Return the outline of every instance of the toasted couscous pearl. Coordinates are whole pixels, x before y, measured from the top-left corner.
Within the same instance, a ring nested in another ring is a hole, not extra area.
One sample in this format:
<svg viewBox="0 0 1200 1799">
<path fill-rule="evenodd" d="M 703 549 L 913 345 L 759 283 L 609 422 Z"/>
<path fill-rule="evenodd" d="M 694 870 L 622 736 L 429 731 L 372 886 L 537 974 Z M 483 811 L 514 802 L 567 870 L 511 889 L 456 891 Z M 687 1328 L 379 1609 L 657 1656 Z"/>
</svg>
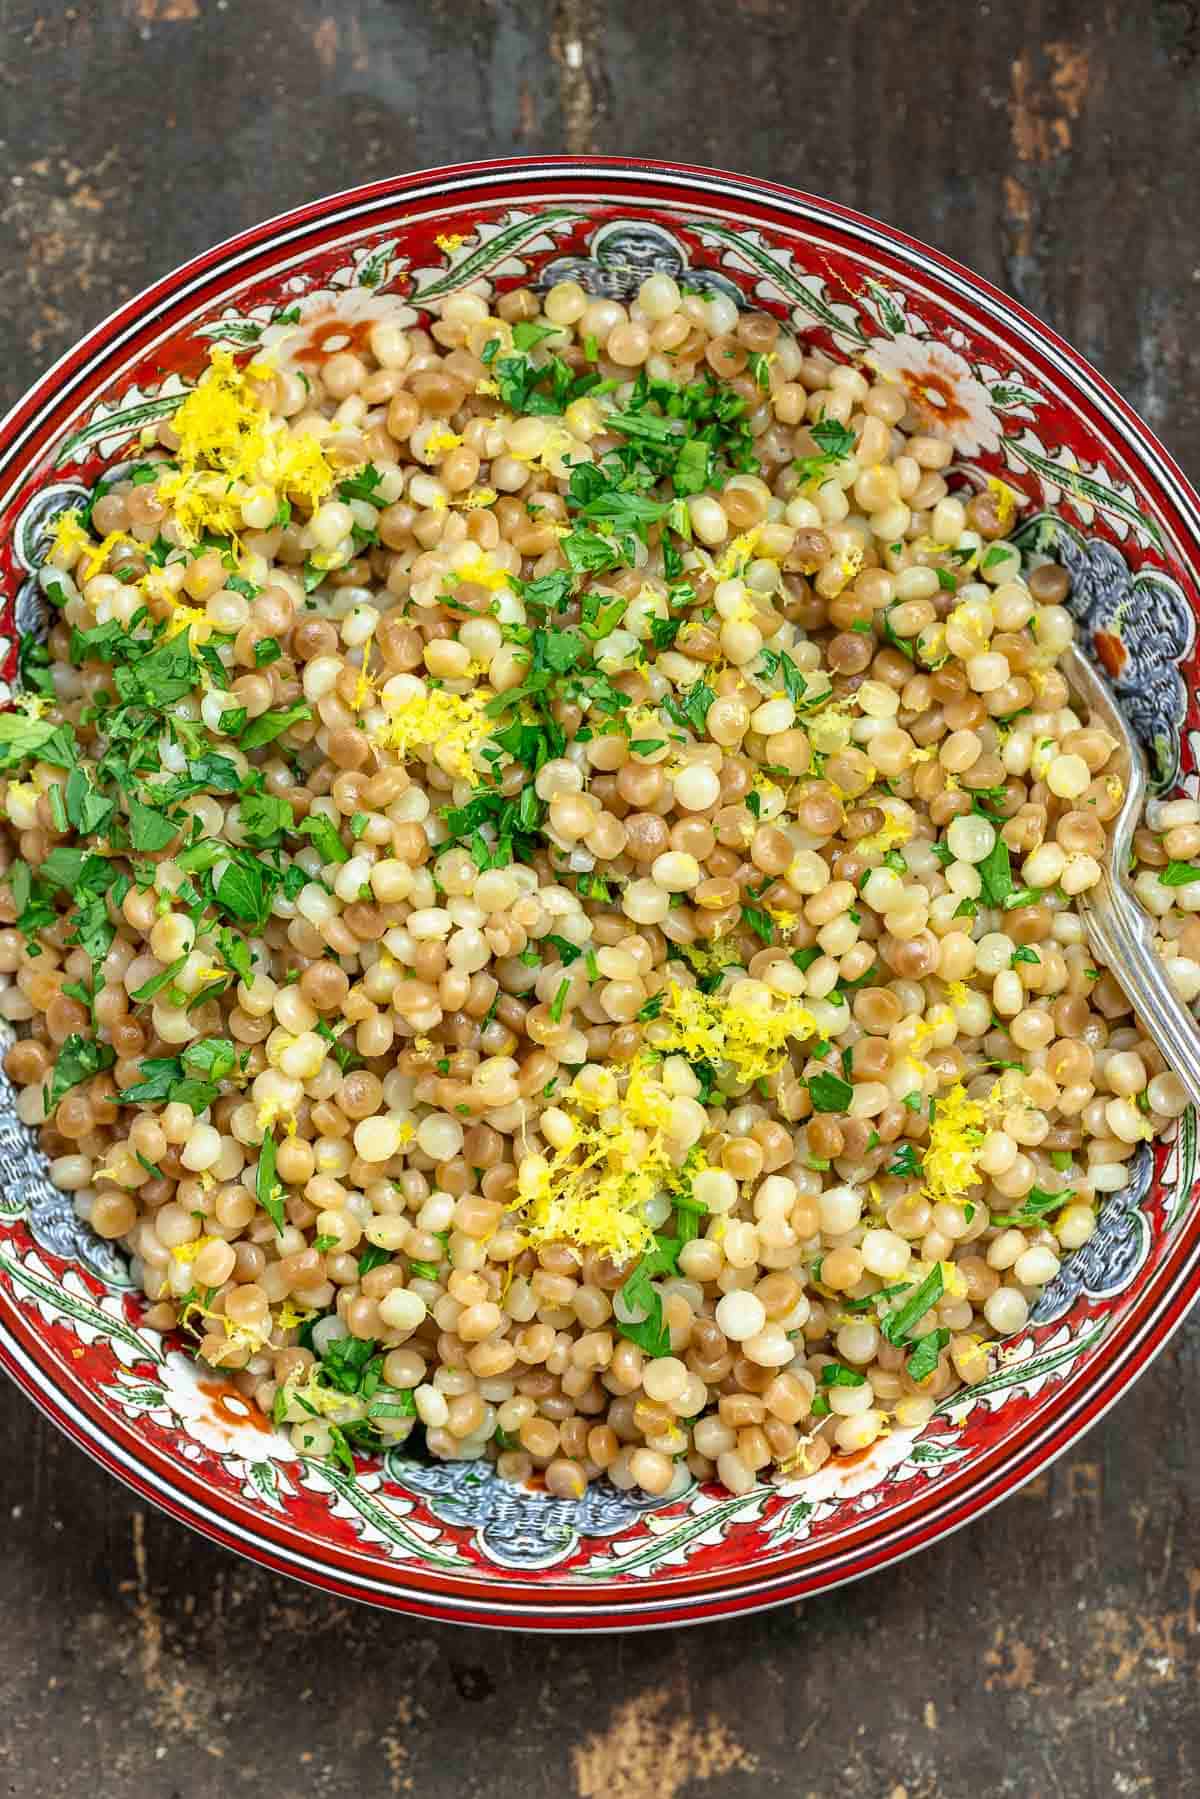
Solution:
<svg viewBox="0 0 1200 1799">
<path fill-rule="evenodd" d="M 1010 1288 L 1001 1287 L 986 1300 L 984 1306 L 984 1315 L 989 1325 L 1000 1335 L 1010 1335 L 1022 1329 L 1027 1321 L 1029 1309 L 1027 1302 L 1021 1294 Z"/>
<path fill-rule="evenodd" d="M 741 1341 L 754 1337 L 762 1330 L 766 1320 L 766 1315 L 761 1301 L 753 1294 L 741 1292 L 727 1294 L 718 1303 L 716 1310 L 716 1321 L 726 1336 L 735 1341 Z"/>
</svg>

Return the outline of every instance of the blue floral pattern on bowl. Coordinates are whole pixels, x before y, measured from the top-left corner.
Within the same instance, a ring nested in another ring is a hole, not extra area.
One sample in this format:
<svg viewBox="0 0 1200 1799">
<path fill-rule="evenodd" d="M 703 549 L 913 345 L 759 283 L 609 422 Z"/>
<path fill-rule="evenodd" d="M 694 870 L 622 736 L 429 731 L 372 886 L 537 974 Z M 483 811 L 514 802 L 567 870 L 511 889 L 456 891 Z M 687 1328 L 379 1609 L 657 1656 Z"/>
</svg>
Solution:
<svg viewBox="0 0 1200 1799">
<path fill-rule="evenodd" d="M 649 222 L 619 221 L 599 228 L 590 241 L 590 256 L 562 256 L 544 265 L 533 285 L 537 291 L 546 291 L 557 283 L 573 281 L 594 297 L 631 301 L 644 281 L 655 273 L 668 274 L 682 286 L 707 295 L 721 293 L 743 310 L 747 304 L 745 295 L 734 282 L 714 270 L 691 267 L 685 247 L 669 230 Z"/>
<path fill-rule="evenodd" d="M 1195 647 L 1196 619 L 1179 584 L 1153 566 L 1133 572 L 1118 548 L 1101 538 L 1086 536 L 1058 515 L 1045 511 L 1024 522 L 1013 539 L 1032 561 L 1056 560 L 1071 574 L 1072 588 L 1065 604 L 1080 626 L 1086 647 L 1105 673 L 1122 710 L 1146 749 L 1155 785 L 1168 789 L 1178 779 L 1180 764 L 1179 746 L 1187 713 L 1188 691 L 1180 666 Z"/>
<path fill-rule="evenodd" d="M 405 1491 L 423 1501 L 431 1513 L 446 1523 L 474 1530 L 477 1547 L 489 1562 L 515 1569 L 542 1569 L 563 1561 L 576 1551 L 582 1538 L 610 1538 L 621 1533 L 661 1506 L 662 1500 L 637 1492 L 622 1492 L 605 1480 L 590 1485 L 580 1500 L 565 1499 L 502 1480 L 489 1462 L 420 1463 L 394 1450 L 386 1458 L 387 1474 Z"/>
</svg>

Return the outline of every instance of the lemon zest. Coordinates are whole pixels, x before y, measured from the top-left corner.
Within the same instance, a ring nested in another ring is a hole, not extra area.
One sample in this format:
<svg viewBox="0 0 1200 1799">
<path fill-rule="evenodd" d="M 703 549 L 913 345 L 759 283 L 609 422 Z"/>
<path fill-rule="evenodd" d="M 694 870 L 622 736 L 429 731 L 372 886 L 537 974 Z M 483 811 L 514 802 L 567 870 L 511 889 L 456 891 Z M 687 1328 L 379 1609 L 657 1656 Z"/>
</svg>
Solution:
<svg viewBox="0 0 1200 1799">
<path fill-rule="evenodd" d="M 957 1266 L 950 1261 L 942 1261 L 940 1265 L 942 1272 L 943 1294 L 952 1298 L 964 1298 L 968 1291 L 966 1280 Z"/>
<path fill-rule="evenodd" d="M 896 814 L 888 812 L 885 816 L 885 822 L 877 831 L 858 841 L 855 851 L 871 853 L 885 853 L 909 841 L 912 837 L 914 828 L 911 822 Z"/>
<path fill-rule="evenodd" d="M 465 581 L 485 588 L 490 591 L 502 591 L 509 587 L 508 576 L 502 571 L 496 569 L 484 555 L 479 555 L 469 562 L 458 567 L 454 572 L 457 582 Z"/>
<path fill-rule="evenodd" d="M 463 440 L 461 435 L 448 429 L 440 429 L 430 434 L 425 444 L 425 455 L 432 456 L 444 453 L 462 444 Z"/>
<path fill-rule="evenodd" d="M 362 660 L 355 689 L 353 708 L 356 712 L 362 712 L 369 702 L 373 702 L 376 697 L 376 685 L 369 672 L 369 665 L 373 644 L 374 626 L 372 626 L 366 637 L 362 646 Z"/>
<path fill-rule="evenodd" d="M 139 555 L 144 553 L 145 545 L 124 531 L 116 530 L 108 533 L 92 551 L 85 563 L 81 578 L 85 582 L 94 577 L 102 568 L 112 550 L 119 544 L 128 544 Z"/>
<path fill-rule="evenodd" d="M 292 433 L 284 423 L 275 421 L 249 385 L 250 379 L 270 376 L 273 372 L 266 364 L 252 363 L 247 370 L 239 370 L 230 351 L 212 349 L 209 366 L 171 418 L 171 428 L 178 437 L 177 470 L 166 474 L 158 484 L 158 497 L 171 506 L 183 542 L 191 545 L 207 532 L 235 537 L 242 523 L 240 504 L 230 491 L 235 483 L 267 483 L 317 507 L 334 486 L 337 475 L 312 432 Z"/>
<path fill-rule="evenodd" d="M 279 1327 L 286 1330 L 296 1328 L 320 1315 L 315 1308 L 296 1308 L 291 1299 L 287 1298 L 281 1304 L 275 1319 Z"/>
<path fill-rule="evenodd" d="M 1007 533 L 1023 501 L 1022 496 L 1000 478 L 992 476 L 987 479 L 987 490 L 996 501 L 997 521 L 1003 533 Z"/>
<path fill-rule="evenodd" d="M 761 526 L 756 526 L 734 538 L 715 566 L 715 572 L 718 580 L 728 580 L 739 574 L 749 560 L 758 543 L 761 532 Z"/>
<path fill-rule="evenodd" d="M 56 522 L 54 535 L 47 556 L 59 556 L 77 559 L 77 553 L 91 550 L 93 546 L 92 540 L 82 526 L 79 510 L 70 509 L 60 514 Z"/>
<path fill-rule="evenodd" d="M 190 1243 L 175 1243 L 171 1252 L 177 1261 L 194 1261 L 202 1249 L 207 1249 L 210 1243 L 223 1243 L 226 1238 L 214 1238 L 213 1235 L 206 1238 L 193 1238 Z"/>
<path fill-rule="evenodd" d="M 596 1249 L 621 1265 L 645 1252 L 654 1236 L 646 1215 L 648 1203 L 663 1191 L 671 1195 L 686 1190 L 693 1175 L 708 1164 L 695 1146 L 685 1156 L 669 1136 L 673 1102 L 658 1078 L 659 1062 L 646 1051 L 631 1066 L 624 1094 L 618 1097 L 615 1080 L 603 1080 L 592 1092 L 574 1081 L 560 1104 L 571 1126 L 562 1143 L 543 1154 L 526 1154 L 518 1167 L 517 1194 L 508 1209 L 517 1215 L 530 1245 L 563 1241 L 578 1249 Z"/>
<path fill-rule="evenodd" d="M 798 1000 L 775 1001 L 767 1006 L 752 1005 L 738 995 L 737 985 L 729 992 L 708 995 L 673 983 L 660 1018 L 670 1027 L 670 1034 L 656 1036 L 656 1048 L 729 1065 L 739 1081 L 748 1083 L 777 1072 L 785 1060 L 789 1039 L 808 1039 L 820 1033 L 813 1014 Z"/>
<path fill-rule="evenodd" d="M 478 778 L 474 755 L 490 737 L 495 726 L 484 709 L 492 695 L 488 688 L 480 688 L 465 696 L 439 688 L 407 701 L 373 733 L 374 741 L 406 758 L 421 747 L 430 748 L 441 768 L 467 782 Z"/>
<path fill-rule="evenodd" d="M 977 1161 L 989 1128 L 1018 1097 L 1005 1074 L 984 1100 L 971 1099 L 961 1080 L 939 1099 L 928 1145 L 923 1159 L 924 1195 L 934 1201 L 961 1204 L 971 1189 L 982 1180 Z"/>
<path fill-rule="evenodd" d="M 297 1124 L 294 1112 L 287 1108 L 278 1100 L 269 1100 L 262 1103 L 256 1111 L 256 1124 L 264 1134 L 273 1129 L 276 1123 L 282 1123 L 286 1137 L 296 1136 Z"/>
<path fill-rule="evenodd" d="M 288 1403 L 297 1402 L 310 1413 L 331 1418 L 336 1422 L 348 1423 L 363 1416 L 365 1408 L 362 1400 L 355 1396 L 330 1387 L 323 1378 L 321 1362 L 315 1360 L 304 1372 L 303 1377 L 293 1376 L 284 1381 L 280 1389 Z"/>
<path fill-rule="evenodd" d="M 244 1346 L 253 1354 L 264 1346 L 270 1336 L 270 1325 L 265 1329 L 256 1329 L 250 1325 L 233 1320 L 196 1298 L 191 1298 L 184 1306 L 179 1318 L 180 1328 L 188 1328 L 193 1314 L 222 1329 L 227 1339 L 237 1346 Z"/>
</svg>

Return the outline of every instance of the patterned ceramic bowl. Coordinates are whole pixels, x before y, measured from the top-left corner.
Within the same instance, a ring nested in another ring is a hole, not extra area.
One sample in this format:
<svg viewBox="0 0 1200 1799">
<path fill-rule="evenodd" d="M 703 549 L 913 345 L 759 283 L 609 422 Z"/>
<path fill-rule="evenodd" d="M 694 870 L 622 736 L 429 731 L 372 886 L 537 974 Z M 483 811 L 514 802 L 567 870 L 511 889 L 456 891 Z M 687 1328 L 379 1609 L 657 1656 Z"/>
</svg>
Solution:
<svg viewBox="0 0 1200 1799">
<path fill-rule="evenodd" d="M 255 229 L 198 258 L 119 310 L 49 372 L 0 427 L 1 673 L 15 679 L 17 639 L 44 629 L 34 574 L 51 520 L 133 452 L 140 428 L 170 412 L 214 345 L 254 347 L 291 332 L 291 355 L 318 362 L 386 316 L 413 322 L 433 300 L 469 283 L 482 292 L 573 277 L 590 292 L 629 299 L 652 270 L 776 313 L 806 340 L 843 359 L 865 359 L 899 379 L 927 428 L 953 442 L 963 485 L 999 474 L 1025 498 L 1022 543 L 1060 556 L 1075 578 L 1071 605 L 1165 785 L 1194 782 L 1200 502 L 1164 449 L 1077 353 L 1009 299 L 935 252 L 859 215 L 784 188 L 679 165 L 566 160 L 479 164 L 397 179 L 319 202 Z M 762 1484 L 744 1497 L 697 1487 L 664 1506 L 599 1485 L 577 1504 L 499 1483 L 486 1465 L 423 1465 L 394 1452 L 356 1477 L 298 1454 L 235 1390 L 139 1323 L 141 1306 L 120 1256 L 75 1220 L 70 1201 L 56 1190 L 0 1076 L 0 1359 L 23 1388 L 77 1442 L 146 1497 L 226 1546 L 338 1593 L 445 1619 L 537 1628 L 628 1628 L 713 1617 L 793 1599 L 880 1567 L 959 1527 L 1036 1474 L 1117 1399 L 1177 1325 L 1200 1285 L 1200 1216 L 1189 1204 L 1196 1168 L 1195 1118 L 1185 1115 L 1172 1142 L 1138 1152 L 1129 1187 L 1107 1199 L 1096 1236 L 1068 1261 L 991 1377 L 946 1399 L 922 1433 L 899 1432 L 799 1483 Z"/>
</svg>

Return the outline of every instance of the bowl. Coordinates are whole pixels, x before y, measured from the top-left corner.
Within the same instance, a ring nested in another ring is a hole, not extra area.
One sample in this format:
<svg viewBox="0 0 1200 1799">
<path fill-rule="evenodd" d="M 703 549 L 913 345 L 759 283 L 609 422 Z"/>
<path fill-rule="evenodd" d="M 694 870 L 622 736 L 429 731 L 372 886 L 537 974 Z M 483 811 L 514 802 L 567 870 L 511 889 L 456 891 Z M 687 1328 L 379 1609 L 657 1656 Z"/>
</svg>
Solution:
<svg viewBox="0 0 1200 1799">
<path fill-rule="evenodd" d="M 866 356 L 905 388 L 913 414 L 954 445 L 958 483 L 977 487 L 1000 475 L 1021 497 L 1020 544 L 1062 559 L 1073 575 L 1072 610 L 1164 784 L 1194 783 L 1200 502 L 1166 451 L 1104 380 L 1058 336 L 977 276 L 896 230 L 813 196 L 719 171 L 613 159 L 546 159 L 467 164 L 376 183 L 299 208 L 202 254 L 122 307 L 50 370 L 0 426 L 0 669 L 8 698 L 20 639 L 45 629 L 35 572 L 50 523 L 135 451 L 139 432 L 169 412 L 214 345 L 240 352 L 293 332 L 292 353 L 319 361 L 388 316 L 411 322 L 428 303 L 470 282 L 487 291 L 572 278 L 593 293 L 628 300 L 652 271 L 775 313 L 813 344 L 844 359 Z M 140 1494 L 211 1538 L 273 1568 L 345 1596 L 444 1620 L 536 1629 L 627 1629 L 707 1619 L 790 1601 L 884 1567 L 966 1524 L 1037 1474 L 1118 1399 L 1178 1325 L 1200 1286 L 1200 1215 L 1190 1205 L 1196 1170 L 1196 1118 L 1185 1113 L 1171 1141 L 1138 1150 L 1126 1188 L 1107 1197 L 1095 1236 L 1068 1260 L 991 1376 L 945 1400 L 922 1432 L 897 1430 L 857 1456 L 836 1457 L 812 1478 L 761 1484 L 743 1497 L 698 1485 L 666 1504 L 597 1484 L 578 1504 L 500 1482 L 487 1464 L 424 1464 L 397 1452 L 348 1474 L 299 1454 L 236 1390 L 140 1323 L 141 1306 L 120 1253 L 91 1233 L 58 1190 L 0 1075 L 0 1363 L 58 1426 Z"/>
</svg>

